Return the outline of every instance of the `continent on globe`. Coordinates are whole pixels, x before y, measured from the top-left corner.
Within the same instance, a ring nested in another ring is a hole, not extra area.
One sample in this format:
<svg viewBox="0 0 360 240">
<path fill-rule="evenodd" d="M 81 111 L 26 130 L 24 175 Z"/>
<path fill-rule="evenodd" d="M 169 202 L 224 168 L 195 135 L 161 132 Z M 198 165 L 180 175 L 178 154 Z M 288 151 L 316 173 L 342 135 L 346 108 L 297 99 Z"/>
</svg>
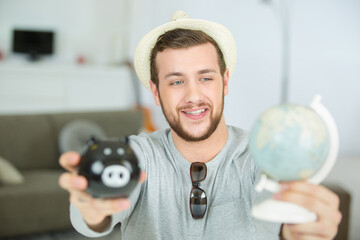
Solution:
<svg viewBox="0 0 360 240">
<path fill-rule="evenodd" d="M 327 157 L 330 143 L 328 130 L 323 120 L 312 108 L 293 104 L 282 104 L 273 107 L 264 112 L 256 121 L 250 133 L 249 148 L 254 159 L 260 168 L 267 176 L 276 181 L 284 181 L 303 180 L 312 177 L 323 165 Z"/>
</svg>

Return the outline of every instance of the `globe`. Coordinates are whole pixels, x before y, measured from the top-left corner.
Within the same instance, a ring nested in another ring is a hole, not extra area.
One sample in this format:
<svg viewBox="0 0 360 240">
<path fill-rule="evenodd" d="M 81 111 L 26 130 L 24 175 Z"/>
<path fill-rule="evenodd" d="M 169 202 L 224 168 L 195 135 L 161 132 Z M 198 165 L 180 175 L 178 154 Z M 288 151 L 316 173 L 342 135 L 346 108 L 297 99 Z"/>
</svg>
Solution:
<svg viewBox="0 0 360 240">
<path fill-rule="evenodd" d="M 249 145 L 250 152 L 255 161 L 262 171 L 270 178 L 276 181 L 283 181 L 304 180 L 313 176 L 322 166 L 326 160 L 330 145 L 329 134 L 326 126 L 323 120 L 312 108 L 294 104 L 281 104 L 268 109 L 256 120 L 250 134 Z"/>
</svg>

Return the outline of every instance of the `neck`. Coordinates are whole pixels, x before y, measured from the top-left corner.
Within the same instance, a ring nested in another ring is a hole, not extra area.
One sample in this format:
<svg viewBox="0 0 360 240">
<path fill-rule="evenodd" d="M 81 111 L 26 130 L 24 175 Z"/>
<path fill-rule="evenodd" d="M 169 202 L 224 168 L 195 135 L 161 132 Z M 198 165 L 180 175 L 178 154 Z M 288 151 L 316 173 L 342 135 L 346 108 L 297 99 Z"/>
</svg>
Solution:
<svg viewBox="0 0 360 240">
<path fill-rule="evenodd" d="M 175 146 L 185 159 L 191 162 L 203 162 L 205 163 L 211 161 L 222 149 L 225 145 L 228 137 L 228 132 L 227 127 L 225 123 L 224 116 L 222 116 L 218 126 L 211 136 L 206 139 L 201 141 L 193 142 L 186 141 L 180 137 L 172 130 L 171 131 L 172 136 L 173 140 Z"/>
</svg>

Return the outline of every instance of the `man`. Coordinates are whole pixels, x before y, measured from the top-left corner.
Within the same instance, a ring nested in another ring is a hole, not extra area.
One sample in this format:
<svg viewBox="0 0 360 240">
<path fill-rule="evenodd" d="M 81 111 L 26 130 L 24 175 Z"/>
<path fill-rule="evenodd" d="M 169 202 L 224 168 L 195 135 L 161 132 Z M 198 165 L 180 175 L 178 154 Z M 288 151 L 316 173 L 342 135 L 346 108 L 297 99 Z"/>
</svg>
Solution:
<svg viewBox="0 0 360 240">
<path fill-rule="evenodd" d="M 224 99 L 228 92 L 228 82 L 234 68 L 236 49 L 231 33 L 222 25 L 202 20 L 190 19 L 182 12 L 177 12 L 172 22 L 163 25 L 148 33 L 140 42 L 135 54 L 135 66 L 140 80 L 152 93 L 157 105 L 161 106 L 170 128 L 153 133 L 130 137 L 130 144 L 140 161 L 143 171 L 140 178 L 141 183 L 128 199 L 94 199 L 86 192 L 87 180 L 75 173 L 81 157 L 75 153 L 65 153 L 60 158 L 60 164 L 69 171 L 61 176 L 59 180 L 60 185 L 70 193 L 72 223 L 79 232 L 91 237 L 103 236 L 111 232 L 117 223 L 121 223 L 121 235 L 123 239 L 277 239 L 281 233 L 285 239 L 332 239 L 336 234 L 341 215 L 338 210 L 339 200 L 337 196 L 325 188 L 304 182 L 282 183 L 282 191 L 274 195 L 276 199 L 293 202 L 317 213 L 317 222 L 282 226 L 280 233 L 280 224 L 259 221 L 253 218 L 250 213 L 252 206 L 265 196 L 254 191 L 254 187 L 261 173 L 247 151 L 248 133 L 238 128 L 226 125 L 223 113 Z"/>
</svg>

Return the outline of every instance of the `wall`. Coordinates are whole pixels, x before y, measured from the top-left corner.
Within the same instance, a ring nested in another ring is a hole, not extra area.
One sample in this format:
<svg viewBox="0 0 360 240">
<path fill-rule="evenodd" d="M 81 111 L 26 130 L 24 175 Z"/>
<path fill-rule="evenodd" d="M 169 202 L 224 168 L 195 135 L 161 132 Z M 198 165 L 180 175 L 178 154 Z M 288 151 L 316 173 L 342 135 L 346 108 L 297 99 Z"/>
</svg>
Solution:
<svg viewBox="0 0 360 240">
<path fill-rule="evenodd" d="M 91 63 L 107 63 L 115 61 L 119 58 L 119 51 L 121 50 L 122 42 L 121 36 L 123 29 L 122 27 L 123 21 L 124 2 L 116 0 L 81 0 L 66 2 L 55 0 L 33 0 L 29 1 L 15 0 L 0 0 L 0 48 L 8 57 L 12 57 L 10 52 L 11 48 L 11 32 L 14 27 L 25 28 L 50 29 L 56 31 L 56 56 L 54 57 L 57 62 L 75 62 L 77 55 L 84 55 Z"/>
<path fill-rule="evenodd" d="M 360 156 L 360 81 L 360 2 L 351 0 L 343 1 L 332 0 L 330 1 L 295 1 L 292 7 L 292 46 L 291 79 L 290 95 L 292 100 L 301 102 L 305 102 L 312 97 L 313 93 L 320 92 L 323 96 L 323 101 L 332 113 L 337 122 L 340 136 L 341 154 L 349 156 Z"/>
</svg>

